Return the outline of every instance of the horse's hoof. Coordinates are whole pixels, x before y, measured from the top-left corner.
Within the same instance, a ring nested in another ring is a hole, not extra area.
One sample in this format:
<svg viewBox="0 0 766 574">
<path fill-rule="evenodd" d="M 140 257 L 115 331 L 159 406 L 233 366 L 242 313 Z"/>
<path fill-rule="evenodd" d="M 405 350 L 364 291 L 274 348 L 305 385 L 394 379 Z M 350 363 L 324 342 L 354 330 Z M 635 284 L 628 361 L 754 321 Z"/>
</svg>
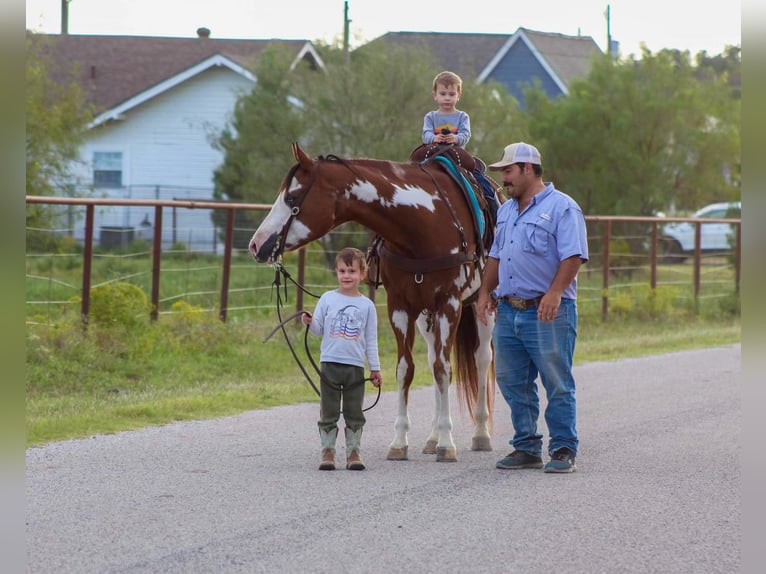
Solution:
<svg viewBox="0 0 766 574">
<path fill-rule="evenodd" d="M 436 450 L 436 462 L 457 462 L 456 447 L 438 447 Z"/>
<path fill-rule="evenodd" d="M 471 451 L 492 451 L 491 441 L 489 437 L 473 437 L 472 440 Z"/>
<path fill-rule="evenodd" d="M 408 445 L 403 447 L 389 447 L 387 456 L 387 460 L 408 460 Z"/>
<path fill-rule="evenodd" d="M 422 451 L 423 454 L 436 454 L 437 452 L 437 440 L 428 440 Z"/>
</svg>

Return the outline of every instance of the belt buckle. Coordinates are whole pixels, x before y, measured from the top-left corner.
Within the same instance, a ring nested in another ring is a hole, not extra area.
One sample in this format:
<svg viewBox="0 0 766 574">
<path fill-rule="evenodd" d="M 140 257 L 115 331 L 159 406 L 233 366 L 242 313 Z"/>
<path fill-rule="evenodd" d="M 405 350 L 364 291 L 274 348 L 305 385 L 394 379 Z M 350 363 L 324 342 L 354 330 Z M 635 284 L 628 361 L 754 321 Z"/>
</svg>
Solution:
<svg viewBox="0 0 766 574">
<path fill-rule="evenodd" d="M 516 297 L 512 296 L 513 297 L 509 297 L 509 301 L 512 307 L 517 310 L 527 310 L 527 305 L 526 300 L 520 297 Z"/>
</svg>

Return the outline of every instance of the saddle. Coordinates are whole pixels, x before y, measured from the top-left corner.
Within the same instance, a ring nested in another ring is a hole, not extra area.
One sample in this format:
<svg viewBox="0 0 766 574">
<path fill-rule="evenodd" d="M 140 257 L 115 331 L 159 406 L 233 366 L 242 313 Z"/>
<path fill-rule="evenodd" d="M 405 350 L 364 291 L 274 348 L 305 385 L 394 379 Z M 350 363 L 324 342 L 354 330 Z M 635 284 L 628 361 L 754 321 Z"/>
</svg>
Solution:
<svg viewBox="0 0 766 574">
<path fill-rule="evenodd" d="M 501 187 L 485 174 L 486 166 L 482 160 L 470 154 L 462 148 L 449 144 L 422 144 L 411 153 L 410 160 L 423 166 L 436 160 L 435 165 L 449 175 L 463 193 L 472 213 L 477 236 L 477 244 L 488 250 L 493 241 L 497 209 L 500 203 L 498 191 Z M 432 260 L 410 260 L 397 256 L 386 249 L 382 237 L 375 235 L 367 248 L 366 258 L 368 266 L 366 282 L 376 288 L 381 286 L 380 275 L 380 259 L 382 255 L 397 267 L 420 273 L 433 271 L 476 260 L 475 255 L 455 254 Z"/>
</svg>

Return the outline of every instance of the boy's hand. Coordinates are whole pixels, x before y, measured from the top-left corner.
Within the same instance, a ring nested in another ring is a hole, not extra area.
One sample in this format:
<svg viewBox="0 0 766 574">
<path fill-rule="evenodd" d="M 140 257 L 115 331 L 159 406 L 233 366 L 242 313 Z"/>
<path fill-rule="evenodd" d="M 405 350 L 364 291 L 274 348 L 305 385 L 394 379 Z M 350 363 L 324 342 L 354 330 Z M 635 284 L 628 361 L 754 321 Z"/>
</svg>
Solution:
<svg viewBox="0 0 766 574">
<path fill-rule="evenodd" d="M 312 314 L 308 312 L 304 312 L 301 317 L 302 322 L 306 325 L 310 327 L 312 320 Z"/>
<path fill-rule="evenodd" d="M 370 374 L 370 378 L 373 385 L 377 388 L 381 387 L 382 383 L 382 376 L 380 371 L 371 371 Z"/>
</svg>

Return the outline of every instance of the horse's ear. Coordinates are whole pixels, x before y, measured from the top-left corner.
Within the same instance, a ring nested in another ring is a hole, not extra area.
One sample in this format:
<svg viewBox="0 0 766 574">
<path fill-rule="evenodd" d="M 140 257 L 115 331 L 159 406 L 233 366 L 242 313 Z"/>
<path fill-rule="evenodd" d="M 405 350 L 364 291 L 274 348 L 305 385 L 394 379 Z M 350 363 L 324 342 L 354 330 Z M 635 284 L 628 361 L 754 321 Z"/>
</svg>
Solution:
<svg viewBox="0 0 766 574">
<path fill-rule="evenodd" d="M 297 162 L 304 168 L 309 169 L 313 167 L 313 162 L 309 156 L 303 151 L 297 142 L 293 142 L 291 147 L 294 156 Z"/>
</svg>

